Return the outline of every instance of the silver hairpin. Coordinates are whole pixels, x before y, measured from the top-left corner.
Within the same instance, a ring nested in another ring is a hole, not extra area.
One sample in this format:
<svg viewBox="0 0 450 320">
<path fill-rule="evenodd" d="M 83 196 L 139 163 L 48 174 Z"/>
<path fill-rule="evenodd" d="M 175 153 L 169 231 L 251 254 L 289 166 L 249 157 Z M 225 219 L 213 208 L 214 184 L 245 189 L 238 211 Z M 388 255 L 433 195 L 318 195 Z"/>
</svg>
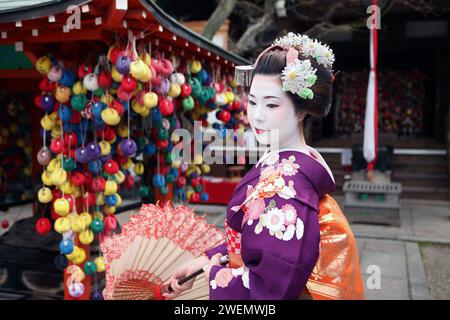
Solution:
<svg viewBox="0 0 450 320">
<path fill-rule="evenodd" d="M 253 75 L 253 71 L 254 69 L 253 65 L 243 65 L 239 66 L 235 66 L 235 75 L 234 79 L 237 85 L 240 86 L 247 88 L 250 87 Z"/>
</svg>

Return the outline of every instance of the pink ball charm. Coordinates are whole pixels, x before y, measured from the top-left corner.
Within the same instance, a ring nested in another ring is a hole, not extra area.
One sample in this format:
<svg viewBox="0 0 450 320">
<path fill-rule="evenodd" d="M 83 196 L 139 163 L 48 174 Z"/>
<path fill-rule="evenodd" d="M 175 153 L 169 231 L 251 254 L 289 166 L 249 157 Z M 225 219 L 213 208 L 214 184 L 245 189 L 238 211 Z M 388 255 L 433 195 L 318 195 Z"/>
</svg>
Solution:
<svg viewBox="0 0 450 320">
<path fill-rule="evenodd" d="M 37 159 L 38 163 L 42 166 L 46 166 L 49 162 L 51 158 L 51 154 L 49 149 L 46 147 L 44 147 L 40 149 L 40 150 L 37 154 Z"/>
</svg>

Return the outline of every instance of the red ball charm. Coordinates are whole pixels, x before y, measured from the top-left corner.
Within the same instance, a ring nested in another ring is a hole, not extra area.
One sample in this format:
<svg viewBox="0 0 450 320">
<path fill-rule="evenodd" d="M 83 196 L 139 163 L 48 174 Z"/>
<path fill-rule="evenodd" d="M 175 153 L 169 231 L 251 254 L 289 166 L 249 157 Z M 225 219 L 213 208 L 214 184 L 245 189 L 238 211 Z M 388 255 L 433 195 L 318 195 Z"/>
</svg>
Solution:
<svg viewBox="0 0 450 320">
<path fill-rule="evenodd" d="M 37 220 L 35 227 L 36 231 L 41 235 L 44 235 L 50 232 L 52 227 L 50 222 L 48 218 L 42 217 Z"/>
<path fill-rule="evenodd" d="M 5 219 L 1 222 L 1 226 L 3 229 L 7 229 L 9 226 L 9 221 Z"/>
<path fill-rule="evenodd" d="M 181 91 L 180 95 L 182 98 L 186 97 L 190 95 L 192 91 L 192 89 L 190 85 L 186 83 L 184 83 L 181 87 Z"/>
<path fill-rule="evenodd" d="M 172 101 L 171 101 L 168 99 L 161 99 L 159 102 L 159 109 L 161 113 L 163 116 L 167 116 L 173 113 L 174 111 L 174 107 Z"/>
</svg>

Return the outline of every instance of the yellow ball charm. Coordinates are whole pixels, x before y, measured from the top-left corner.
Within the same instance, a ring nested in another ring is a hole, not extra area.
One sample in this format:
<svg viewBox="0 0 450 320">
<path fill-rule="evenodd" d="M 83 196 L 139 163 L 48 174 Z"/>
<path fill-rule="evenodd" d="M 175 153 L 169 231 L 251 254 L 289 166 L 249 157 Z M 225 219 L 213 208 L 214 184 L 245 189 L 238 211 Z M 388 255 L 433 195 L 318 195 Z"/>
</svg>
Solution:
<svg viewBox="0 0 450 320">
<path fill-rule="evenodd" d="M 104 205 L 104 197 L 102 193 L 99 193 L 96 198 L 96 205 L 100 206 Z"/>
<path fill-rule="evenodd" d="M 117 200 L 116 207 L 120 206 L 122 202 L 122 199 L 120 195 L 119 194 L 119 193 L 114 194 L 116 195 Z"/>
<path fill-rule="evenodd" d="M 64 217 L 60 217 L 55 221 L 54 226 L 55 231 L 61 234 L 62 234 L 70 230 L 70 221 L 68 218 Z"/>
<path fill-rule="evenodd" d="M 209 165 L 207 164 L 202 164 L 201 167 L 203 174 L 207 174 L 209 173 L 211 169 Z"/>
<path fill-rule="evenodd" d="M 84 219 L 79 216 L 76 216 L 71 222 L 71 229 L 76 233 L 81 233 L 86 227 L 86 225 Z"/>
<path fill-rule="evenodd" d="M 52 193 L 50 189 L 46 187 L 42 187 L 39 191 L 38 194 L 38 198 L 39 202 L 43 203 L 47 203 L 51 202 L 52 198 Z"/>
<path fill-rule="evenodd" d="M 117 192 L 117 186 L 116 182 L 115 182 L 111 180 L 107 180 L 105 184 L 105 189 L 104 194 L 107 195 L 111 195 Z"/>
<path fill-rule="evenodd" d="M 41 177 L 43 184 L 47 186 L 51 186 L 52 184 L 51 177 L 51 173 L 46 170 L 44 170 L 41 175 Z"/>
<path fill-rule="evenodd" d="M 75 257 L 72 261 L 73 263 L 78 265 L 84 262 L 86 258 L 86 253 L 84 249 L 80 248 L 79 256 Z"/>
<path fill-rule="evenodd" d="M 51 175 L 51 180 L 54 185 L 58 186 L 63 184 L 67 179 L 67 175 L 66 171 L 61 168 L 56 168 Z"/>
<path fill-rule="evenodd" d="M 92 222 L 92 217 L 90 213 L 88 212 L 83 212 L 80 214 L 80 218 L 84 221 L 86 226 L 89 226 Z"/>
<path fill-rule="evenodd" d="M 119 170 L 116 174 L 113 175 L 114 178 L 117 182 L 119 184 L 123 183 L 125 179 L 125 176 L 123 172 Z"/>
<path fill-rule="evenodd" d="M 158 96 L 156 93 L 152 92 L 148 92 L 144 95 L 143 100 L 145 107 L 149 108 L 153 108 L 157 106 L 158 104 Z"/>
<path fill-rule="evenodd" d="M 99 142 L 99 144 L 101 151 L 102 156 L 105 156 L 110 154 L 111 150 L 111 145 L 107 142 L 103 140 L 104 141 Z"/>
<path fill-rule="evenodd" d="M 136 174 L 137 175 L 142 175 L 144 172 L 144 164 L 140 162 L 139 162 L 134 165 L 134 171 Z"/>
<path fill-rule="evenodd" d="M 79 239 L 82 244 L 87 245 L 93 242 L 94 238 L 94 235 L 92 231 L 93 230 L 87 229 L 83 231 L 79 234 Z"/>
<path fill-rule="evenodd" d="M 193 60 L 191 64 L 191 73 L 198 73 L 202 68 L 201 62 L 197 60 Z"/>
<path fill-rule="evenodd" d="M 81 251 L 82 249 L 77 246 L 74 246 L 74 251 L 73 249 L 72 253 L 66 255 L 67 259 L 73 262 L 73 260 L 77 258 L 81 255 Z"/>
<path fill-rule="evenodd" d="M 69 201 L 63 198 L 58 198 L 54 203 L 54 210 L 57 214 L 61 216 L 65 216 L 69 213 L 70 209 L 70 206 Z"/>
<path fill-rule="evenodd" d="M 115 109 L 109 108 L 107 108 L 102 111 L 101 116 L 102 120 L 107 124 L 111 126 L 113 126 L 117 125 L 120 121 L 121 119 L 118 113 Z"/>
<path fill-rule="evenodd" d="M 99 272 L 104 272 L 105 270 L 105 262 L 103 257 L 101 256 L 99 257 L 97 257 L 94 261 L 95 264 L 97 269 L 96 271 Z"/>
</svg>

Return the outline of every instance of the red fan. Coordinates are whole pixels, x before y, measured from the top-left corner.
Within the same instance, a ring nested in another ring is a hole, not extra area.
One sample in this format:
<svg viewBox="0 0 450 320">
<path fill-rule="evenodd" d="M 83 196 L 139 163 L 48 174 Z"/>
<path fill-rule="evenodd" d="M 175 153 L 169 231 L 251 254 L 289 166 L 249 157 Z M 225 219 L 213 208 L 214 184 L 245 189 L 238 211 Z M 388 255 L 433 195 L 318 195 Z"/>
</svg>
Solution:
<svg viewBox="0 0 450 320">
<path fill-rule="evenodd" d="M 196 216 L 192 210 L 184 205 L 174 208 L 168 203 L 164 207 L 143 204 L 138 215 L 131 215 L 129 222 L 123 225 L 121 234 L 116 234 L 104 240 L 100 246 L 106 262 L 106 285 L 103 293 L 104 299 L 133 300 L 140 300 L 163 299 L 160 294 L 163 284 L 174 274 L 177 267 L 225 241 L 224 236 L 216 226 L 206 223 L 203 217 Z M 209 299 L 209 289 L 207 281 L 202 277 L 198 277 L 191 289 L 182 293 L 177 299 L 191 300 L 193 299 Z M 178 282 L 190 280 L 191 276 Z M 201 273 L 199 269 L 192 277 Z"/>
</svg>

